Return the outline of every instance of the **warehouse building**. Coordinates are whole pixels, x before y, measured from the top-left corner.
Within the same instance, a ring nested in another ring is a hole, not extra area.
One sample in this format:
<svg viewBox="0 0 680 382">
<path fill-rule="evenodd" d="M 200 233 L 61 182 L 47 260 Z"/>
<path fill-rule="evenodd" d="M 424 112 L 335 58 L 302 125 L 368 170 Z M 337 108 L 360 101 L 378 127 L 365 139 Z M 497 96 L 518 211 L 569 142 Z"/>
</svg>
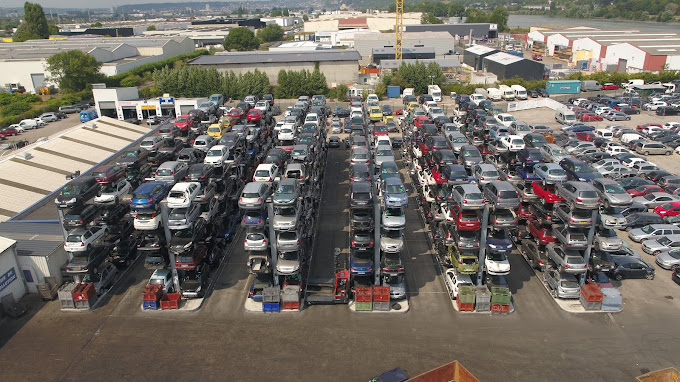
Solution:
<svg viewBox="0 0 680 382">
<path fill-rule="evenodd" d="M 436 55 L 434 49 L 421 47 L 419 48 L 402 48 L 402 59 L 409 60 L 415 60 L 434 59 Z M 383 60 L 395 60 L 396 52 L 395 48 L 374 48 L 372 51 L 372 57 L 371 62 L 380 65 Z"/>
<path fill-rule="evenodd" d="M 526 59 L 503 52 L 497 52 L 483 58 L 483 70 L 487 72 L 495 74 L 499 81 L 508 78 L 519 77 L 528 80 L 540 80 L 544 78 L 544 66 L 542 63 Z"/>
<path fill-rule="evenodd" d="M 483 66 L 483 58 L 496 53 L 500 50 L 486 46 L 482 45 L 474 45 L 464 50 L 463 58 L 463 63 L 469 66 L 475 70 L 482 70 Z"/>
<path fill-rule="evenodd" d="M 419 32 L 423 33 L 446 32 L 456 39 L 461 39 L 469 37 L 471 35 L 473 38 L 480 39 L 486 38 L 491 39 L 498 37 L 498 29 L 497 24 L 481 23 L 440 24 L 424 24 L 414 25 L 406 22 L 406 19 L 404 22 L 404 28 L 405 32 Z"/>
<path fill-rule="evenodd" d="M 238 75 L 256 69 L 267 74 L 272 85 L 277 84 L 279 70 L 303 70 L 313 71 L 317 62 L 320 71 L 325 75 L 328 85 L 353 83 L 357 82 L 360 54 L 355 50 L 321 50 L 319 51 L 279 52 L 258 51 L 246 52 L 221 52 L 214 55 L 201 56 L 188 62 L 189 65 L 197 65 L 215 68 L 220 71 L 232 71 Z"/>
<path fill-rule="evenodd" d="M 630 72 L 670 70 L 680 70 L 680 43 L 677 41 L 642 42 L 637 41 L 616 44 L 608 47 L 603 62 L 609 66 L 615 66 L 617 71 L 626 72 Z"/>
<path fill-rule="evenodd" d="M 377 13 L 373 14 L 353 13 L 333 13 L 335 14 L 321 15 L 304 23 L 304 33 L 313 33 L 321 31 L 339 31 L 360 28 L 374 30 L 378 31 L 383 30 L 395 30 L 396 22 L 396 13 Z M 408 12 L 403 14 L 404 25 L 409 24 L 420 24 L 422 13 L 418 12 Z"/>
<path fill-rule="evenodd" d="M 11 294 L 14 300 L 18 300 L 27 293 L 26 285 L 17 260 L 16 245 L 16 241 L 5 237 L 0 237 L 0 301 L 7 296 Z"/>
<path fill-rule="evenodd" d="M 16 83 L 25 87 L 28 92 L 38 93 L 40 88 L 45 86 L 50 75 L 45 68 L 46 60 L 54 54 L 75 49 L 87 53 L 104 64 L 100 71 L 109 77 L 143 65 L 194 51 L 194 44 L 190 39 L 182 37 L 176 38 L 169 37 L 159 38 L 129 37 L 131 38 L 70 38 L 62 40 L 32 40 L 20 43 L 6 43 L 0 44 L 0 84 Z"/>
<path fill-rule="evenodd" d="M 455 39 L 449 34 L 445 32 L 434 32 L 430 33 L 416 32 L 407 32 L 403 34 L 402 43 L 404 58 L 435 58 L 433 57 L 405 57 L 406 49 L 419 49 L 428 48 L 433 51 L 436 56 L 440 56 L 448 53 L 455 48 Z M 382 48 L 390 49 L 394 52 L 396 41 L 396 37 L 394 33 L 381 33 L 379 34 L 359 34 L 355 35 L 354 46 L 361 56 L 360 64 L 365 65 L 371 63 L 374 50 Z M 394 54 L 390 58 L 394 58 Z"/>
</svg>

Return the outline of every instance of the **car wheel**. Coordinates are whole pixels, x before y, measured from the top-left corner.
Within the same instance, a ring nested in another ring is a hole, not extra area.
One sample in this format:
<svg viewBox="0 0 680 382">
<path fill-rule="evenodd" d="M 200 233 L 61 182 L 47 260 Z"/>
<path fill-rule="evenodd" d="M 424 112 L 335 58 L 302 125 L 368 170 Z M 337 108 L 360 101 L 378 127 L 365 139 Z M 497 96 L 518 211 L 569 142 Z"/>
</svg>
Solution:
<svg viewBox="0 0 680 382">
<path fill-rule="evenodd" d="M 680 266 L 676 264 L 672 266 L 671 265 L 671 270 L 674 271 L 676 271 Z"/>
<path fill-rule="evenodd" d="M 627 227 L 625 228 L 626 232 L 630 232 L 632 229 L 632 227 Z"/>
<path fill-rule="evenodd" d="M 651 254 L 654 256 L 656 256 L 660 254 L 662 252 L 660 251 L 655 251 Z"/>
<path fill-rule="evenodd" d="M 649 155 L 649 152 L 647 151 L 646 150 L 643 154 L 647 156 Z"/>
<path fill-rule="evenodd" d="M 614 275 L 614 279 L 618 281 L 621 281 L 623 279 L 623 275 L 620 273 L 618 273 Z"/>
<path fill-rule="evenodd" d="M 668 156 L 672 154 L 672 152 L 670 151 L 668 151 L 664 154 Z"/>
<path fill-rule="evenodd" d="M 654 274 L 648 274 L 646 277 L 647 280 L 653 280 L 654 278 Z"/>
</svg>

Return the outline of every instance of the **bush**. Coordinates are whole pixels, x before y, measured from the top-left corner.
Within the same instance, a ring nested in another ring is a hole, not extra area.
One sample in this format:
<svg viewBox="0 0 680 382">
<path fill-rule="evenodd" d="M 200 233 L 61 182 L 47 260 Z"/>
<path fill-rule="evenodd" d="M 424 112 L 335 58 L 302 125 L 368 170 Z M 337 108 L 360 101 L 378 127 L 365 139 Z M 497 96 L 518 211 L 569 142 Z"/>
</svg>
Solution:
<svg viewBox="0 0 680 382">
<path fill-rule="evenodd" d="M 160 69 L 166 66 L 176 67 L 184 64 L 188 61 L 199 56 L 210 54 L 207 50 L 203 49 L 192 52 L 175 56 L 167 59 L 142 65 L 120 74 L 106 78 L 105 82 L 108 87 L 115 87 L 122 86 L 121 81 L 127 77 L 134 75 L 137 75 L 143 77 L 147 73 L 151 73 L 155 70 Z"/>
<path fill-rule="evenodd" d="M 145 81 L 138 75 L 131 75 L 124 78 L 120 81 L 120 85 L 123 87 L 134 87 L 142 85 Z"/>
<path fill-rule="evenodd" d="M 20 116 L 6 116 L 8 117 L 4 117 L 0 118 L 0 127 L 6 127 L 13 124 L 18 124 L 23 118 Z"/>
<path fill-rule="evenodd" d="M 31 109 L 31 107 L 28 103 L 24 102 L 13 102 L 8 105 L 3 106 L 0 110 L 0 115 L 5 116 L 10 116 L 19 115 Z"/>
</svg>

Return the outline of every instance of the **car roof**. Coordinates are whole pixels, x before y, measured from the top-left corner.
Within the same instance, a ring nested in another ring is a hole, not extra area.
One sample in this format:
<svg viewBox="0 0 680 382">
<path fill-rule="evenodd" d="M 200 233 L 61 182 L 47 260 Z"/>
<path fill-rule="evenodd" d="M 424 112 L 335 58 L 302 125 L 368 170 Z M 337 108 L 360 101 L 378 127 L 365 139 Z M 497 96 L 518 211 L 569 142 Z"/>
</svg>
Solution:
<svg viewBox="0 0 680 382">
<path fill-rule="evenodd" d="M 352 190 L 354 192 L 362 192 L 371 191 L 372 187 L 370 182 L 366 181 L 360 181 L 356 182 L 352 182 L 351 184 Z"/>
<path fill-rule="evenodd" d="M 246 192 L 246 191 L 250 192 L 255 191 L 259 191 L 259 190 L 265 182 L 261 182 L 257 181 L 259 182 L 250 182 L 246 184 L 243 191 Z"/>
</svg>

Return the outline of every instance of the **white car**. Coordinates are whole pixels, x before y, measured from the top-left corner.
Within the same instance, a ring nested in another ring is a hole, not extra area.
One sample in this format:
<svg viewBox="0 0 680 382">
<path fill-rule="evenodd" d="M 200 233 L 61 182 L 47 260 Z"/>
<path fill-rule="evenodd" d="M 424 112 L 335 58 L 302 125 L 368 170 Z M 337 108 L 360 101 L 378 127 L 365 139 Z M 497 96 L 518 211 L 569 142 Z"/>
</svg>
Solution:
<svg viewBox="0 0 680 382">
<path fill-rule="evenodd" d="M 59 119 L 57 115 L 54 113 L 44 113 L 39 117 L 42 121 L 47 122 L 53 122 L 58 120 Z"/>
<path fill-rule="evenodd" d="M 156 151 L 159 147 L 163 139 L 159 136 L 158 135 L 154 135 L 145 139 L 141 142 L 140 147 L 147 150 L 148 151 Z"/>
<path fill-rule="evenodd" d="M 620 160 L 613 158 L 606 158 L 608 159 L 603 159 L 591 164 L 591 167 L 596 170 L 600 168 L 602 168 L 609 165 L 616 165 L 620 164 Z"/>
<path fill-rule="evenodd" d="M 504 136 L 500 138 L 500 142 L 504 147 L 507 151 L 516 152 L 520 150 L 525 148 L 525 143 L 523 139 L 518 135 L 507 135 L 509 136 Z"/>
<path fill-rule="evenodd" d="M 505 113 L 501 113 L 496 116 L 496 117 L 502 125 L 509 128 L 511 126 L 512 122 L 516 121 L 515 117 L 509 114 Z"/>
<path fill-rule="evenodd" d="M 102 226 L 93 226 L 88 229 L 82 228 L 77 228 L 69 232 L 64 245 L 64 250 L 68 252 L 83 252 L 89 250 L 90 246 L 106 234 L 107 229 L 106 224 Z"/>
<path fill-rule="evenodd" d="M 204 164 L 210 164 L 216 167 L 222 167 L 228 159 L 229 155 L 229 149 L 224 145 L 216 145 L 211 148 L 207 153 L 204 159 Z"/>
<path fill-rule="evenodd" d="M 640 163 L 648 163 L 654 165 L 656 164 L 649 162 L 646 160 L 642 158 L 636 157 L 632 157 L 628 158 L 625 158 L 621 163 L 626 166 L 632 169 L 634 165 Z"/>
<path fill-rule="evenodd" d="M 445 283 L 449 292 L 451 299 L 456 299 L 458 294 L 459 288 L 462 286 L 474 286 L 471 279 L 470 275 L 462 274 L 458 273 L 455 269 L 451 268 L 446 270 L 445 275 Z"/>
<path fill-rule="evenodd" d="M 94 204 L 118 204 L 122 196 L 131 192 L 132 187 L 130 183 L 124 179 L 118 181 L 115 183 L 106 185 L 102 187 L 100 193 L 94 197 Z"/>
<path fill-rule="evenodd" d="M 278 181 L 279 175 L 279 169 L 277 165 L 273 164 L 260 164 L 256 169 L 253 177 L 253 181 L 256 182 L 261 181 L 265 182 Z"/>
<path fill-rule="evenodd" d="M 626 149 L 625 147 L 619 146 L 610 146 L 604 151 L 607 153 L 611 155 L 614 155 L 626 153 L 630 153 L 630 150 Z"/>
<path fill-rule="evenodd" d="M 675 129 L 680 128 L 680 122 L 666 122 L 665 124 L 664 122 L 663 129 L 666 130 Z"/>
<path fill-rule="evenodd" d="M 295 134 L 294 129 L 293 129 L 289 126 L 286 125 L 281 128 L 278 133 L 277 137 L 279 141 L 290 141 L 294 140 Z"/>
<path fill-rule="evenodd" d="M 181 182 L 175 184 L 170 191 L 166 199 L 167 205 L 170 208 L 187 208 L 192 204 L 201 191 L 201 184 L 197 182 Z"/>
<path fill-rule="evenodd" d="M 510 273 L 510 264 L 507 257 L 504 253 L 494 253 L 488 252 L 485 261 L 485 268 L 488 274 L 493 275 L 506 275 Z"/>
<path fill-rule="evenodd" d="M 600 107 L 595 110 L 595 114 L 598 115 L 602 115 L 606 113 L 615 111 L 614 109 L 604 106 L 606 107 Z"/>
<path fill-rule="evenodd" d="M 143 230 L 141 231 L 150 230 L 155 230 L 160 227 L 161 217 L 161 213 L 158 211 L 152 211 L 142 210 L 137 212 L 133 221 L 133 225 L 136 230 Z"/>
<path fill-rule="evenodd" d="M 634 133 L 625 133 L 627 134 L 623 134 L 620 138 L 620 141 L 625 144 L 630 142 L 634 140 L 642 139 L 643 138 L 640 134 Z"/>
<path fill-rule="evenodd" d="M 25 132 L 25 128 L 21 126 L 18 124 L 13 124 L 8 127 L 11 128 L 15 129 L 18 133 L 22 133 Z"/>
<path fill-rule="evenodd" d="M 650 111 L 656 111 L 659 107 L 664 106 L 668 106 L 668 104 L 666 102 L 662 101 L 655 101 L 648 103 L 644 104 L 642 108 L 645 110 Z"/>
</svg>

